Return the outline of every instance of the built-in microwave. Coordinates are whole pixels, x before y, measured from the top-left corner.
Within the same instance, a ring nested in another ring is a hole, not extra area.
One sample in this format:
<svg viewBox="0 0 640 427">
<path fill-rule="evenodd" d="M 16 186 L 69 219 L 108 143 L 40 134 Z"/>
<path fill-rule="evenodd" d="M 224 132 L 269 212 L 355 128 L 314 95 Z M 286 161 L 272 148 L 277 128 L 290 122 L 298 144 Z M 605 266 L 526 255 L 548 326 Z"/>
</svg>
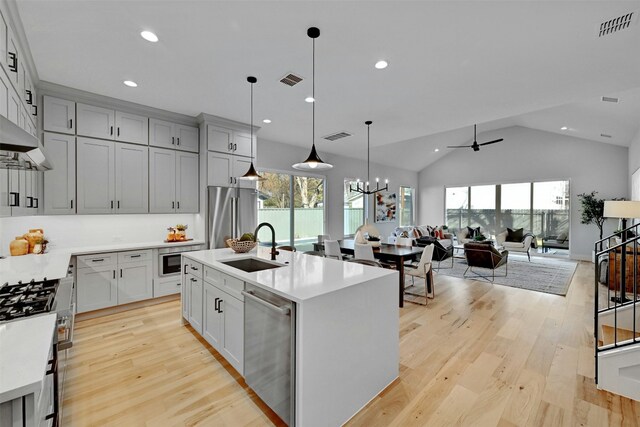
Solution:
<svg viewBox="0 0 640 427">
<path fill-rule="evenodd" d="M 201 245 L 193 245 L 189 246 L 184 246 L 172 248 L 163 248 L 158 250 L 158 273 L 159 277 L 166 277 L 180 274 L 181 270 L 181 254 L 183 253 L 201 249 Z"/>
</svg>

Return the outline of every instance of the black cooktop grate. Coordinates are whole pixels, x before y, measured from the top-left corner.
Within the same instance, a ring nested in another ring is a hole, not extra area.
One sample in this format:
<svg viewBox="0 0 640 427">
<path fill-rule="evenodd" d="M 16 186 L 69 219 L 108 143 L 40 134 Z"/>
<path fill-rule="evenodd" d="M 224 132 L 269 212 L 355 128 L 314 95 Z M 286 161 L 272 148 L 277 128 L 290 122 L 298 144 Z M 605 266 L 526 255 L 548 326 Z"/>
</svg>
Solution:
<svg viewBox="0 0 640 427">
<path fill-rule="evenodd" d="M 45 280 L 37 282 L 33 280 L 28 283 L 20 283 L 12 285 L 7 284 L 0 286 L 0 321 L 12 320 L 51 311 L 58 284 L 58 280 Z"/>
</svg>

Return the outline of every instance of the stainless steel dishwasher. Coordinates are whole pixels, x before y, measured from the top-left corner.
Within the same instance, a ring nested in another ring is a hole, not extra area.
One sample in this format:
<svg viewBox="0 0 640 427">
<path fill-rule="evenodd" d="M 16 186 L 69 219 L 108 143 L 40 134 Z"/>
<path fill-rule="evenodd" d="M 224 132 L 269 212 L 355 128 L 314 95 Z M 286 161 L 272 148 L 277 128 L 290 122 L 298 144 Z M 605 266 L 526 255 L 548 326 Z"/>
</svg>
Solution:
<svg viewBox="0 0 640 427">
<path fill-rule="evenodd" d="M 264 402 L 289 426 L 295 426 L 295 303 L 272 293 L 247 283 L 243 292 L 245 299 L 244 364 L 245 381 Z"/>
</svg>

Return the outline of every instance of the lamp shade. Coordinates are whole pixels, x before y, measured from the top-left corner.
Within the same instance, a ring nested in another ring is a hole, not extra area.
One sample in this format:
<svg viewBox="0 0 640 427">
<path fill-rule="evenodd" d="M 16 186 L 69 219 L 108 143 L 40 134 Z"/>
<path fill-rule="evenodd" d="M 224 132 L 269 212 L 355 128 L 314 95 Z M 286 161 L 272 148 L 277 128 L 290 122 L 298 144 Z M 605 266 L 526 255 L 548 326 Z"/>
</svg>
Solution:
<svg viewBox="0 0 640 427">
<path fill-rule="evenodd" d="M 604 211 L 603 216 L 609 218 L 640 218 L 640 201 L 604 201 Z"/>
</svg>

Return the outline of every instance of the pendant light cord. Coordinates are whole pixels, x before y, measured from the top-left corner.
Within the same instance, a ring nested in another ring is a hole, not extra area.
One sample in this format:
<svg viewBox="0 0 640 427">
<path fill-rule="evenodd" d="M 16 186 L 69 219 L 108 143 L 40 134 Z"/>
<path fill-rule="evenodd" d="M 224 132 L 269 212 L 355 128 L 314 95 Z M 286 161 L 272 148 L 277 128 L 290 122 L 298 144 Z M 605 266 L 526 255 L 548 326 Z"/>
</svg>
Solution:
<svg viewBox="0 0 640 427">
<path fill-rule="evenodd" d="M 251 159 L 253 162 L 253 83 L 251 83 L 251 92 L 250 90 L 251 95 L 250 106 L 251 106 L 250 123 L 251 127 L 250 130 L 251 140 L 250 138 L 251 152 Z"/>
<path fill-rule="evenodd" d="M 315 95 L 315 37 L 312 40 L 312 96 L 313 100 L 312 107 L 312 146 L 315 146 L 315 106 L 316 102 Z"/>
<path fill-rule="evenodd" d="M 367 125 L 367 182 L 370 183 L 370 125 Z"/>
</svg>

